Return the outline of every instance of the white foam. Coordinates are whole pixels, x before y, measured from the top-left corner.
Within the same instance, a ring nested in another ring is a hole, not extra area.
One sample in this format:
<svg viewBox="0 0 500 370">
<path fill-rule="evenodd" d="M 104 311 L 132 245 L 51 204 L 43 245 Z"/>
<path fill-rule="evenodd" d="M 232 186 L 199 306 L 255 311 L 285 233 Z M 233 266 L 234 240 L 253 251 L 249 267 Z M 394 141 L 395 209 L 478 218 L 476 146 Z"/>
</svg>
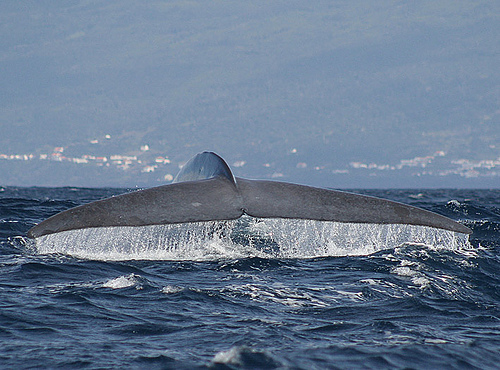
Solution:
<svg viewBox="0 0 500 370">
<path fill-rule="evenodd" d="M 230 365 L 241 366 L 242 364 L 241 354 L 241 350 L 240 347 L 233 347 L 226 351 L 221 351 L 216 354 L 212 360 L 213 363 Z"/>
<path fill-rule="evenodd" d="M 103 283 L 102 287 L 114 289 L 120 289 L 134 286 L 138 286 L 139 282 L 137 277 L 136 275 L 132 273 L 132 274 L 125 276 L 121 276 Z"/>
<path fill-rule="evenodd" d="M 163 287 L 161 291 L 162 293 L 167 294 L 172 294 L 180 292 L 183 290 L 184 290 L 184 288 L 177 286 L 168 285 L 164 287 Z"/>
<path fill-rule="evenodd" d="M 453 250 L 470 247 L 467 235 L 428 227 L 408 225 L 391 225 L 359 224 L 293 219 L 257 219 L 248 217 L 232 221 L 217 221 L 134 227 L 119 227 L 93 228 L 68 231 L 47 235 L 36 239 L 35 248 L 39 254 L 59 253 L 86 259 L 105 260 L 127 260 L 138 259 L 161 260 L 200 260 L 231 259 L 257 256 L 267 258 L 309 258 L 323 256 L 368 255 L 381 250 L 394 248 L 407 244 L 418 244 L 424 247 Z"/>
</svg>

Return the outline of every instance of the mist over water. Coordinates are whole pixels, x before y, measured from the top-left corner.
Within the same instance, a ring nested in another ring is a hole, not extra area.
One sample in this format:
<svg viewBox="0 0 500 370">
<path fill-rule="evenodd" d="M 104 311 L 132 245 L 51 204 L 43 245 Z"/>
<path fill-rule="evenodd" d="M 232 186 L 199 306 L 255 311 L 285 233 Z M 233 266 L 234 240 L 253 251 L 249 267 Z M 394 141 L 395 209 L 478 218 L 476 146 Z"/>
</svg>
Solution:
<svg viewBox="0 0 500 370">
<path fill-rule="evenodd" d="M 471 247 L 467 235 L 423 226 L 362 224 L 293 219 L 260 219 L 246 216 L 236 220 L 147 226 L 92 228 L 67 231 L 37 238 L 31 247 L 39 254 L 59 253 L 85 259 L 102 260 L 214 260 L 224 258 L 241 258 L 250 257 L 273 258 L 307 258 L 341 256 L 367 255 L 386 249 L 390 249 L 406 244 L 421 245 L 440 249 L 453 250 Z"/>
</svg>

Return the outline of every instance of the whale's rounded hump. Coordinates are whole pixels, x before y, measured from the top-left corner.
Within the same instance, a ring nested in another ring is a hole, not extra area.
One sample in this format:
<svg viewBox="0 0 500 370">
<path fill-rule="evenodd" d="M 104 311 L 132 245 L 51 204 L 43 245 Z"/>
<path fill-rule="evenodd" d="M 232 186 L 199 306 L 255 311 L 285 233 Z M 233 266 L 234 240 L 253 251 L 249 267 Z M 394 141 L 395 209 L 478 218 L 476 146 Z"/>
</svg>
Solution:
<svg viewBox="0 0 500 370">
<path fill-rule="evenodd" d="M 213 152 L 206 151 L 196 155 L 187 162 L 182 168 L 173 181 L 173 183 L 202 180 L 219 177 L 224 177 L 233 183 L 235 183 L 235 179 L 228 165 L 220 156 Z"/>
</svg>

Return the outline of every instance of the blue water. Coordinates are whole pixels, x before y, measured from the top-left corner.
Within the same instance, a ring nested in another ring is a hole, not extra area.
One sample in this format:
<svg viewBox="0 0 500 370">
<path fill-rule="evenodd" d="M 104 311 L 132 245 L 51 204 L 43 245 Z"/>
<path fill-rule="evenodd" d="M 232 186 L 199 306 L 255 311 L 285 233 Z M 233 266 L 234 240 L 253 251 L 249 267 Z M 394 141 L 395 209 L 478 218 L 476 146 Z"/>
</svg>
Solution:
<svg viewBox="0 0 500 370">
<path fill-rule="evenodd" d="M 475 231 L 470 238 L 443 231 L 410 229 L 369 225 L 308 224 L 250 221 L 238 224 L 206 225 L 193 224 L 158 237 L 158 229 L 102 230 L 93 234 L 71 234 L 35 243 L 23 237 L 29 228 L 51 215 L 74 206 L 123 192 L 119 189 L 19 188 L 8 187 L 0 190 L 0 368 L 291 368 L 295 369 L 356 368 L 498 368 L 500 358 L 500 190 L 412 190 L 362 191 L 368 194 L 411 204 L 440 213 L 466 224 Z"/>
</svg>

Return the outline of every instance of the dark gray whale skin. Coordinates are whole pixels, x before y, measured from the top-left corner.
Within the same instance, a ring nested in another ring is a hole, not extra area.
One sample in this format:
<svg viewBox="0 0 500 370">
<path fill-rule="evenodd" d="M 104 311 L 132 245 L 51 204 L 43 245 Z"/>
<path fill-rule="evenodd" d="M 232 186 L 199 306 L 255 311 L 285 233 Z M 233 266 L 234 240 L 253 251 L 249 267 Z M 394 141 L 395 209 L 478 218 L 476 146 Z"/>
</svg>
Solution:
<svg viewBox="0 0 500 370">
<path fill-rule="evenodd" d="M 408 205 L 379 198 L 350 193 L 282 182 L 235 178 L 226 162 L 214 152 L 202 152 L 193 157 L 182 169 L 171 184 L 124 194 L 83 205 L 58 213 L 30 229 L 26 235 L 30 238 L 36 238 L 44 235 L 77 229 L 120 226 L 142 226 L 192 222 L 236 219 L 245 214 L 260 218 L 282 218 L 361 223 L 390 224 L 406 224 L 426 226 L 467 234 L 473 233 L 470 229 L 446 217 Z"/>
</svg>

